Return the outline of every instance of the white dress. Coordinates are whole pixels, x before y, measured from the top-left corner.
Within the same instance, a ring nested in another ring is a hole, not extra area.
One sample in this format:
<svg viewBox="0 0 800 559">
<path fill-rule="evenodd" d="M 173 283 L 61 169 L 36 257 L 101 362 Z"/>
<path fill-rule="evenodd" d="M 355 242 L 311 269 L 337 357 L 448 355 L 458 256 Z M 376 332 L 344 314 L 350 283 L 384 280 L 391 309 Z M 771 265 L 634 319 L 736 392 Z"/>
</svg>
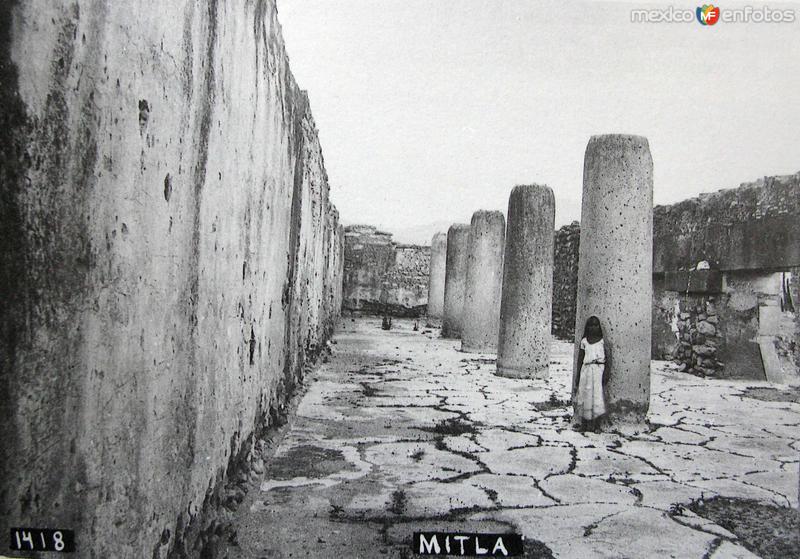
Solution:
<svg viewBox="0 0 800 559">
<path fill-rule="evenodd" d="M 580 341 L 580 347 L 584 352 L 584 358 L 580 376 L 578 388 L 576 394 L 575 417 L 586 420 L 592 420 L 606 413 L 604 398 L 602 378 L 605 365 L 605 357 L 604 342 L 602 338 L 594 343 L 589 343 L 585 337 Z"/>
</svg>

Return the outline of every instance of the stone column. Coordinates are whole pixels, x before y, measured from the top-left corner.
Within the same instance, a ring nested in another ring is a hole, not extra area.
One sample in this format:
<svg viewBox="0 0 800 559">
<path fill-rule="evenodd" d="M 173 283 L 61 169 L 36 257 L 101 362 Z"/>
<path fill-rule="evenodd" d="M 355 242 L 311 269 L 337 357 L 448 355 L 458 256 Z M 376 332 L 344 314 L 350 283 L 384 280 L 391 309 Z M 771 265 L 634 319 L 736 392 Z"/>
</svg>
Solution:
<svg viewBox="0 0 800 559">
<path fill-rule="evenodd" d="M 647 138 L 627 135 L 603 135 L 591 137 L 585 153 L 575 333 L 575 371 L 577 367 L 578 344 L 583 335 L 586 320 L 593 315 L 599 317 L 605 340 L 612 353 L 607 403 L 608 419 L 615 423 L 642 422 L 649 408 L 652 308 L 653 166 Z"/>
<path fill-rule="evenodd" d="M 429 271 L 427 312 L 427 320 L 429 325 L 434 325 L 439 323 L 442 319 L 444 302 L 447 244 L 447 234 L 438 231 L 433 237 L 431 243 L 431 253 Z"/>
<path fill-rule="evenodd" d="M 549 187 L 535 184 L 515 187 L 511 192 L 508 209 L 508 223 L 505 249 L 497 365 L 496 375 L 507 377 L 524 378 L 544 378 L 548 377 L 551 336 L 554 248 L 554 229 L 555 205 L 553 192 Z"/>
<path fill-rule="evenodd" d="M 466 278 L 461 351 L 473 353 L 492 353 L 497 352 L 502 284 L 505 231 L 505 220 L 502 212 L 479 210 L 473 214 L 469 234 L 469 252 Z"/>
<path fill-rule="evenodd" d="M 461 334 L 467 259 L 469 234 L 470 226 L 465 224 L 454 224 L 449 228 L 447 236 L 444 303 L 442 325 L 442 336 L 446 338 L 459 338 Z"/>
</svg>

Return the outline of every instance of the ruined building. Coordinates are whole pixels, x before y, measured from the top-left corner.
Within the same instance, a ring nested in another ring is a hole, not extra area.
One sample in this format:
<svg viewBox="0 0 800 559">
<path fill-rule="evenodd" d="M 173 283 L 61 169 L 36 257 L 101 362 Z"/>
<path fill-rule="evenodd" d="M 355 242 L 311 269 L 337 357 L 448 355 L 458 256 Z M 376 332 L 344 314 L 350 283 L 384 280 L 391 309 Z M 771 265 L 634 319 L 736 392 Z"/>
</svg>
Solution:
<svg viewBox="0 0 800 559">
<path fill-rule="evenodd" d="M 425 314 L 428 300 L 428 283 L 431 252 L 430 247 L 393 243 L 391 234 L 367 225 L 352 225 L 344 228 L 343 312 L 347 313 L 384 314 L 401 317 L 418 317 Z"/>
<path fill-rule="evenodd" d="M 653 211 L 653 290 L 651 355 L 655 359 L 672 359 L 682 364 L 684 370 L 704 376 L 763 379 L 775 381 L 796 376 L 800 357 L 798 316 L 800 251 L 800 174 L 782 177 L 772 177 L 665 206 L 656 206 Z M 347 227 L 345 247 L 345 311 L 390 312 L 400 316 L 416 316 L 423 311 L 427 293 L 428 270 L 425 264 L 430 248 L 395 245 L 389 235 L 369 226 Z M 555 231 L 553 280 L 552 333 L 562 339 L 574 338 L 580 237 L 580 223 L 574 222 Z"/>
<path fill-rule="evenodd" d="M 127 558 L 197 556 L 222 486 L 250 451 L 254 435 L 279 418 L 288 394 L 329 337 L 341 303 L 342 238 L 307 97 L 291 75 L 273 0 L 229 3 L 182 1 L 153 4 L 139 1 L 82 3 L 31 0 L 0 5 L 0 197 L 0 354 L 1 525 L 75 528 L 82 556 Z"/>
<path fill-rule="evenodd" d="M 552 315 L 552 333 L 560 339 L 571 340 L 574 336 L 578 266 L 579 245 L 580 239 L 580 223 L 574 220 L 571 224 L 561 227 L 555 232 L 554 249 Z"/>
<path fill-rule="evenodd" d="M 652 358 L 677 360 L 689 372 L 704 376 L 747 378 L 776 381 L 796 376 L 800 357 L 798 312 L 798 274 L 800 270 L 800 173 L 790 176 L 765 178 L 739 187 L 702 195 L 673 205 L 654 207 Z M 553 331 L 559 337 L 570 338 L 573 334 L 579 236 L 580 226 L 575 222 L 556 232 L 553 313 Z"/>
<path fill-rule="evenodd" d="M 703 195 L 674 205 L 655 207 L 654 253 L 653 355 L 657 358 L 673 358 L 681 362 L 688 371 L 704 375 L 756 378 L 779 382 L 785 377 L 797 377 L 796 363 L 799 357 L 797 312 L 798 294 L 797 276 L 800 271 L 800 177 L 800 173 L 791 176 L 767 178 L 732 189 Z"/>
</svg>

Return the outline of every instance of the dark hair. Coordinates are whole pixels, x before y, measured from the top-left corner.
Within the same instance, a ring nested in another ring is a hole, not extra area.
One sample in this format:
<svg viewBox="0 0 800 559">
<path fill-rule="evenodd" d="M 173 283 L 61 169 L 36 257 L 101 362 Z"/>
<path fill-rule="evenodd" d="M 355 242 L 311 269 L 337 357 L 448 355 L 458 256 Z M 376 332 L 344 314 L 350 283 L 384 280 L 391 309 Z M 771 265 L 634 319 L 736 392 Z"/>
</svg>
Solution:
<svg viewBox="0 0 800 559">
<path fill-rule="evenodd" d="M 584 328 L 583 337 L 586 338 L 588 333 L 588 328 L 589 322 L 593 319 L 597 320 L 598 326 L 600 330 L 601 338 L 603 334 L 602 326 L 598 317 L 594 315 L 591 315 L 586 321 Z"/>
</svg>

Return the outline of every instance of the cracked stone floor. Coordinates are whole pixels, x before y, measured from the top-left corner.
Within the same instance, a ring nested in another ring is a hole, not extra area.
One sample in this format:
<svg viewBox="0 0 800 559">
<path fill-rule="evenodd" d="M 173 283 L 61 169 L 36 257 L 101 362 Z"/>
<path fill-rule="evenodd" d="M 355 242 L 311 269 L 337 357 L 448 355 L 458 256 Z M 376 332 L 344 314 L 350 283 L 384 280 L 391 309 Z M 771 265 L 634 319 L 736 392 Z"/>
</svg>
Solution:
<svg viewBox="0 0 800 559">
<path fill-rule="evenodd" d="M 331 359 L 307 376 L 305 392 L 266 462 L 264 475 L 239 507 L 234 520 L 239 545 L 228 549 L 228 557 L 413 557 L 410 546 L 413 531 L 514 532 L 524 534 L 527 557 L 754 557 L 731 532 L 674 504 L 719 495 L 751 499 L 783 507 L 797 507 L 800 403 L 762 400 L 743 395 L 748 386 L 769 387 L 767 382 L 706 380 L 679 372 L 670 363 L 654 361 L 649 426 L 632 433 L 579 434 L 570 427 L 571 345 L 553 341 L 549 381 L 504 379 L 493 375 L 494 356 L 460 353 L 458 341 L 440 339 L 438 329 L 412 330 L 413 320 L 395 320 L 393 331 L 382 331 L 378 319 L 345 320 L 335 337 Z"/>
</svg>

